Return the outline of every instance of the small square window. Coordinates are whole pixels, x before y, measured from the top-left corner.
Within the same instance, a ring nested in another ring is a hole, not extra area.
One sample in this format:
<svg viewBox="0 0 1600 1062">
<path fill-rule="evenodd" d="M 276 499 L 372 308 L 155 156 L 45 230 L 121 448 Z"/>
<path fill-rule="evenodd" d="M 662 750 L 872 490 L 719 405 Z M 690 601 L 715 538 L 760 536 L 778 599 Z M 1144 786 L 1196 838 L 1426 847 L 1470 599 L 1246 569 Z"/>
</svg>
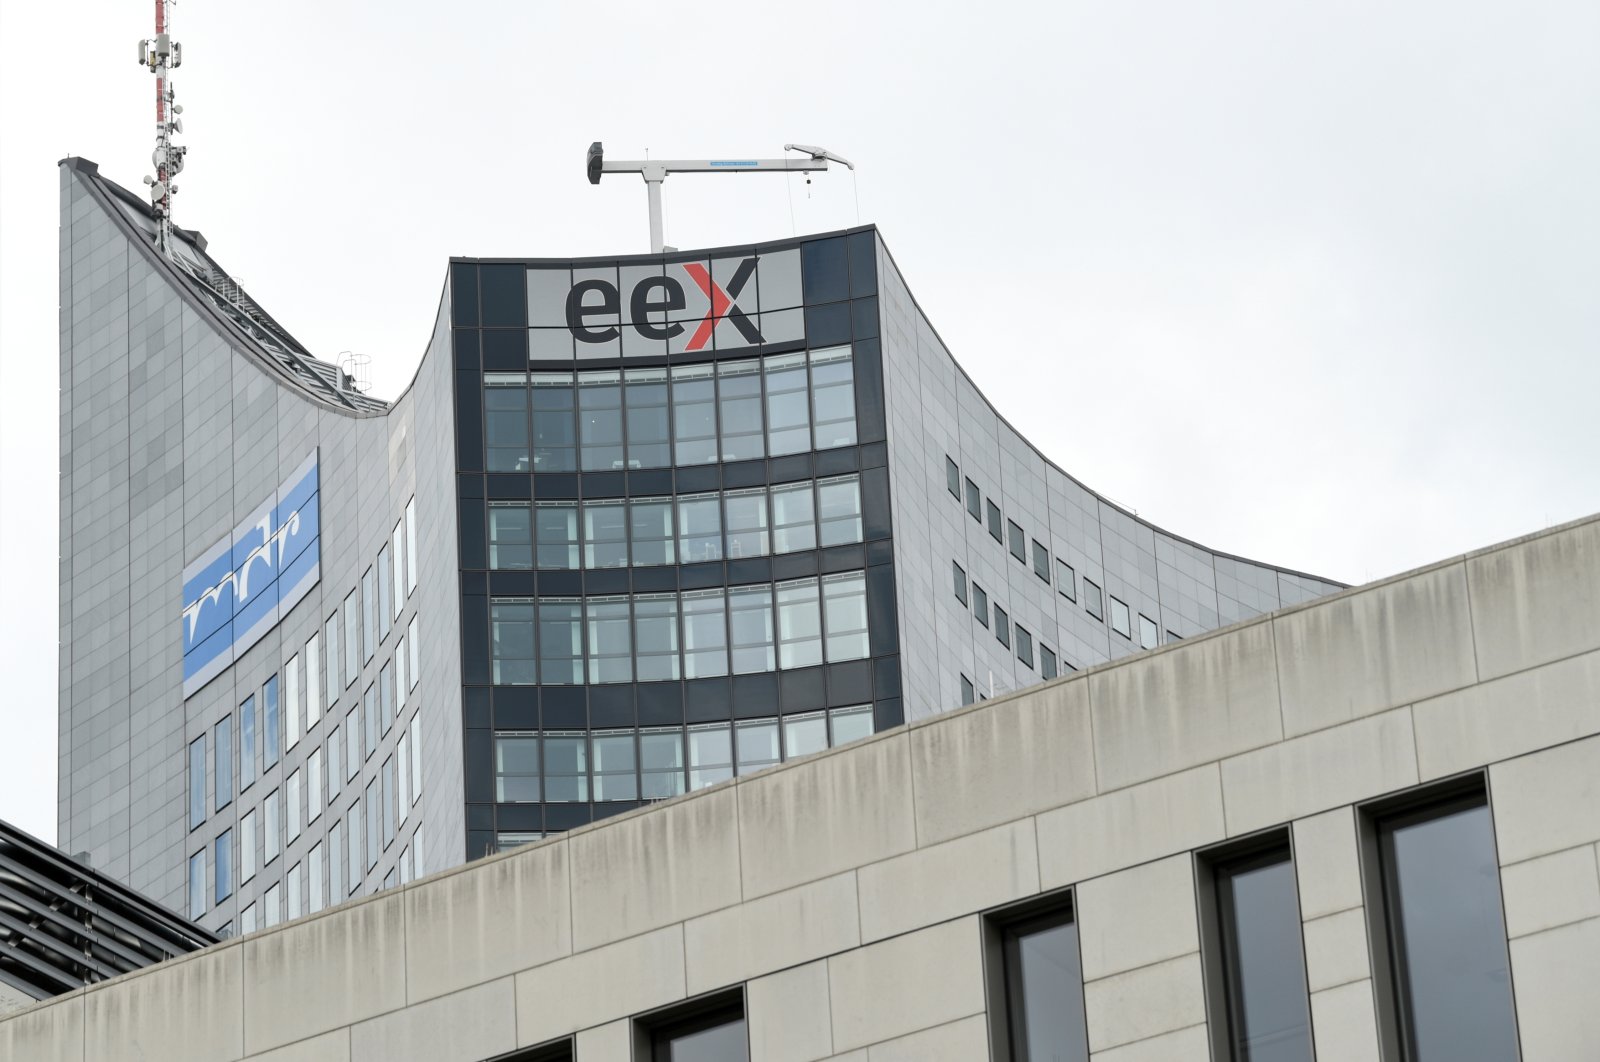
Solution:
<svg viewBox="0 0 1600 1062">
<path fill-rule="evenodd" d="M 980 624 L 987 628 L 990 623 L 988 597 L 985 591 L 974 581 L 972 585 L 972 602 L 974 614 Z"/>
<path fill-rule="evenodd" d="M 1011 648 L 1011 638 L 1010 623 L 1008 615 L 1000 606 L 996 605 L 994 609 L 994 630 L 998 641 L 1007 648 Z"/>
<path fill-rule="evenodd" d="M 1016 637 L 1015 649 L 1018 660 L 1031 670 L 1034 666 L 1033 655 L 1033 640 L 1030 632 L 1018 624 L 1015 629 Z"/>
<path fill-rule="evenodd" d="M 1036 575 L 1048 585 L 1051 579 L 1050 568 L 1050 557 L 1047 548 L 1035 539 L 1032 543 L 1033 568 Z"/>
<path fill-rule="evenodd" d="M 1116 633 L 1126 638 L 1131 638 L 1130 615 L 1128 606 L 1123 602 L 1112 595 L 1110 599 L 1111 605 L 1111 626 Z"/>
<path fill-rule="evenodd" d="M 978 487 L 971 479 L 965 479 L 966 506 L 970 516 L 976 521 L 982 522 L 982 514 L 981 495 Z"/>
<path fill-rule="evenodd" d="M 967 577 L 963 568 L 958 564 L 952 562 L 952 571 L 955 596 L 965 607 L 968 603 Z"/>
<path fill-rule="evenodd" d="M 947 454 L 946 459 L 947 487 L 950 494 L 960 501 L 962 496 L 961 489 L 961 478 L 958 465 Z"/>
<path fill-rule="evenodd" d="M 1022 529 L 1016 522 L 1008 520 L 1007 525 L 1009 548 L 1010 553 L 1019 561 L 1026 563 L 1026 554 L 1025 550 L 1026 538 Z"/>
<path fill-rule="evenodd" d="M 1159 637 L 1159 631 L 1156 623 L 1144 614 L 1138 614 L 1140 647 L 1148 650 L 1157 646 Z"/>
<path fill-rule="evenodd" d="M 987 523 L 989 533 L 996 542 L 1004 543 L 1002 528 L 1002 514 L 1000 508 L 991 500 L 986 501 Z"/>
<path fill-rule="evenodd" d="M 1073 568 L 1058 558 L 1056 562 L 1056 576 L 1058 593 L 1069 601 L 1076 602 L 1076 593 L 1075 572 Z"/>
<path fill-rule="evenodd" d="M 1040 668 L 1041 676 L 1045 679 L 1051 679 L 1058 676 L 1058 666 L 1056 654 L 1052 649 L 1041 644 L 1040 649 Z"/>
<path fill-rule="evenodd" d="M 1103 609 L 1101 588 L 1091 580 L 1084 578 L 1084 598 L 1083 605 L 1088 614 L 1097 620 L 1103 620 Z"/>
</svg>

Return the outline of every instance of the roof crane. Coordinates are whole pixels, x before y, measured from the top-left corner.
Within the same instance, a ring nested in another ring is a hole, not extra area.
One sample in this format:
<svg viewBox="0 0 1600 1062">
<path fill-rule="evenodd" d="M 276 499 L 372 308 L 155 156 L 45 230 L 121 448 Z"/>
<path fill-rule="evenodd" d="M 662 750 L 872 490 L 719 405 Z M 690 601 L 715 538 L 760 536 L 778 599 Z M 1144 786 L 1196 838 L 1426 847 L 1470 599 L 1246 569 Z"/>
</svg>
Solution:
<svg viewBox="0 0 1600 1062">
<path fill-rule="evenodd" d="M 651 250 L 653 254 L 665 251 L 662 218 L 661 187 L 668 174 L 677 173 L 815 172 L 827 170 L 829 162 L 835 162 L 853 170 L 853 164 L 841 156 L 816 146 L 790 143 L 785 145 L 784 150 L 804 153 L 804 158 L 749 159 L 737 158 L 720 159 L 608 161 L 604 159 L 602 142 L 594 142 L 587 152 L 587 173 L 590 184 L 598 184 L 604 173 L 640 173 L 647 185 Z"/>
</svg>

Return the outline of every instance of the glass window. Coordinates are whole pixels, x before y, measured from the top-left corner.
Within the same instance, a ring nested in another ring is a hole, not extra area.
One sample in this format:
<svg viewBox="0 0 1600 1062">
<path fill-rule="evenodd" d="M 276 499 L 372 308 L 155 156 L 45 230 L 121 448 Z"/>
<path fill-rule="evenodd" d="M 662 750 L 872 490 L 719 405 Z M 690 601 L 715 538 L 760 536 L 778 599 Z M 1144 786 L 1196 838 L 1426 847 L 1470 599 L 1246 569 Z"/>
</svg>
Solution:
<svg viewBox="0 0 1600 1062">
<path fill-rule="evenodd" d="M 807 394 L 808 380 L 804 354 L 797 353 L 768 356 L 763 360 L 767 398 L 768 452 L 774 456 L 804 452 L 811 447 L 810 412 Z"/>
<path fill-rule="evenodd" d="M 862 542 L 861 502 L 858 476 L 851 475 L 818 481 L 820 528 L 819 540 L 822 547 Z"/>
<path fill-rule="evenodd" d="M 1294 866 L 1287 845 L 1212 866 L 1216 905 L 1215 924 L 1220 945 L 1219 965 L 1225 990 L 1226 1039 L 1231 1059 L 1273 1062 L 1309 1062 L 1313 1057 L 1309 1023 L 1309 1009 Z"/>
<path fill-rule="evenodd" d="M 968 606 L 968 592 L 966 572 L 959 564 L 952 562 L 952 572 L 955 597 L 964 606 Z"/>
<path fill-rule="evenodd" d="M 997 542 L 1003 542 L 1002 529 L 1002 514 L 998 506 L 991 500 L 986 501 L 987 525 L 990 536 Z"/>
<path fill-rule="evenodd" d="M 410 688 L 415 689 L 419 682 L 420 672 L 419 614 L 414 613 L 409 621 L 407 634 L 406 645 L 409 663 L 407 676 Z"/>
<path fill-rule="evenodd" d="M 728 675 L 728 645 L 726 592 L 720 588 L 682 592 L 681 603 L 683 624 L 684 676 L 690 679 Z"/>
<path fill-rule="evenodd" d="M 578 526 L 578 505 L 572 502 L 536 502 L 534 508 L 535 545 L 537 567 L 543 569 L 578 569 L 580 545 Z"/>
<path fill-rule="evenodd" d="M 966 505 L 969 515 L 976 521 L 982 522 L 981 494 L 976 484 L 970 479 L 965 479 Z"/>
<path fill-rule="evenodd" d="M 1049 679 L 1057 677 L 1059 673 L 1056 653 L 1050 648 L 1041 644 L 1039 648 L 1040 658 L 1040 669 L 1042 678 Z"/>
<path fill-rule="evenodd" d="M 275 926 L 283 920 L 283 909 L 282 886 L 276 883 L 268 887 L 262 901 L 262 911 L 263 928 L 270 928 Z"/>
<path fill-rule="evenodd" d="M 844 708 L 830 709 L 829 714 L 831 745 L 835 747 L 870 736 L 874 731 L 874 725 L 871 705 L 859 705 Z"/>
<path fill-rule="evenodd" d="M 1398 1006 L 1398 1023 L 1407 1059 L 1447 1059 L 1471 1062 L 1516 1058 L 1518 1050 L 1498 867 L 1490 809 L 1481 793 L 1377 821 L 1377 829 L 1389 947 Z"/>
<path fill-rule="evenodd" d="M 988 595 L 974 580 L 972 584 L 972 596 L 974 616 L 981 625 L 987 628 L 990 624 Z"/>
<path fill-rule="evenodd" d="M 815 485 L 810 481 L 775 486 L 771 488 L 773 516 L 773 553 L 778 554 L 815 549 L 817 543 L 816 520 Z"/>
<path fill-rule="evenodd" d="M 975 699 L 975 689 L 972 681 L 963 674 L 959 676 L 961 688 L 961 704 L 964 706 L 974 703 Z"/>
<path fill-rule="evenodd" d="M 786 669 L 819 665 L 822 661 L 822 638 L 819 581 L 813 577 L 777 583 L 776 587 L 779 658 L 779 666 Z"/>
<path fill-rule="evenodd" d="M 588 800 L 587 738 L 582 732 L 553 732 L 545 733 L 543 740 L 545 800 L 549 802 L 580 802 Z"/>
<path fill-rule="evenodd" d="M 1050 557 L 1047 548 L 1035 539 L 1032 544 L 1033 569 L 1035 574 L 1048 585 L 1051 577 L 1050 568 Z"/>
<path fill-rule="evenodd" d="M 496 853 L 502 853 L 542 839 L 545 835 L 539 832 L 504 831 L 496 833 Z"/>
<path fill-rule="evenodd" d="M 583 683 L 583 629 L 581 600 L 568 598 L 540 598 L 538 603 L 539 668 L 545 685 L 577 685 Z"/>
<path fill-rule="evenodd" d="M 530 375 L 532 405 L 533 471 L 538 472 L 573 472 L 578 468 L 575 421 L 574 378 L 573 373 L 534 373 Z"/>
<path fill-rule="evenodd" d="M 307 882 L 309 894 L 308 913 L 317 913 L 326 905 L 325 886 L 325 869 L 323 844 L 319 841 L 311 847 L 306 861 L 307 871 Z"/>
<path fill-rule="evenodd" d="M 726 550 L 725 555 L 730 558 L 766 556 L 769 552 L 767 501 L 766 487 L 727 491 L 723 497 Z"/>
<path fill-rule="evenodd" d="M 258 915 L 257 904 L 251 903 L 240 913 L 240 936 L 248 935 L 257 931 L 258 925 Z"/>
<path fill-rule="evenodd" d="M 1097 620 L 1101 620 L 1103 616 L 1102 596 L 1100 587 L 1091 580 L 1086 578 L 1083 582 L 1084 588 L 1084 598 L 1083 605 L 1088 614 Z"/>
<path fill-rule="evenodd" d="M 631 617 L 628 598 L 624 596 L 588 597 L 585 605 L 588 636 L 588 682 L 593 683 L 633 682 Z"/>
<path fill-rule="evenodd" d="M 685 791 L 683 735 L 679 728 L 647 728 L 640 731 L 641 792 L 644 799 L 660 799 L 679 795 Z"/>
<path fill-rule="evenodd" d="M 350 710 L 346 717 L 345 735 L 346 763 L 346 780 L 353 779 L 359 770 L 362 759 L 361 751 L 360 710 L 358 705 Z"/>
<path fill-rule="evenodd" d="M 189 828 L 192 830 L 202 825 L 206 818 L 206 739 L 204 734 L 190 742 L 189 751 L 188 788 L 189 792 Z"/>
<path fill-rule="evenodd" d="M 817 450 L 853 445 L 857 442 L 853 372 L 850 347 L 846 346 L 810 352 L 812 400 L 815 446 Z"/>
<path fill-rule="evenodd" d="M 420 799 L 423 783 L 421 728 L 420 719 L 421 711 L 420 706 L 412 715 L 409 726 L 411 745 L 411 779 L 410 800 L 413 805 Z"/>
<path fill-rule="evenodd" d="M 768 585 L 729 587 L 728 594 L 732 670 L 735 675 L 771 671 L 775 669 L 774 626 L 772 608 L 772 588 Z"/>
<path fill-rule="evenodd" d="M 628 548 L 627 533 L 628 527 L 626 503 L 621 500 L 585 503 L 583 507 L 584 525 L 585 568 L 627 567 L 628 562 Z"/>
<path fill-rule="evenodd" d="M 317 726 L 322 715 L 321 646 L 321 632 L 314 632 L 305 645 L 306 687 L 306 728 L 308 732 Z"/>
<path fill-rule="evenodd" d="M 737 757 L 738 773 L 744 775 L 776 764 L 781 761 L 777 719 L 768 719 L 736 721 L 734 728 Z"/>
<path fill-rule="evenodd" d="M 330 710 L 337 701 L 343 686 L 340 675 L 341 660 L 340 619 L 337 609 L 325 622 L 324 632 L 327 654 L 325 697 L 327 706 Z"/>
<path fill-rule="evenodd" d="M 721 501 L 717 492 L 678 497 L 679 547 L 681 563 L 721 560 L 722 553 Z"/>
<path fill-rule="evenodd" d="M 1016 522 L 1007 519 L 1007 527 L 1009 546 L 1009 550 L 1013 557 L 1026 564 L 1026 538 L 1022 529 Z"/>
<path fill-rule="evenodd" d="M 367 685 L 363 695 L 363 713 L 365 736 L 365 753 L 368 758 L 377 750 L 379 735 L 379 709 L 375 683 Z"/>
<path fill-rule="evenodd" d="M 730 725 L 726 723 L 694 724 L 688 727 L 689 771 L 689 789 L 693 791 L 733 777 L 733 762 Z"/>
<path fill-rule="evenodd" d="M 625 467 L 624 450 L 621 371 L 606 370 L 578 373 L 579 437 L 581 452 L 581 466 L 584 471 L 602 471 L 619 470 Z"/>
<path fill-rule="evenodd" d="M 306 771 L 307 803 L 307 824 L 314 822 L 321 814 L 323 807 L 323 752 L 320 747 L 311 751 L 308 757 Z"/>
<path fill-rule="evenodd" d="M 637 680 L 641 682 L 677 680 L 680 676 L 679 662 L 678 617 L 677 594 L 659 594 L 637 595 L 633 598 L 635 633 L 635 653 Z"/>
<path fill-rule="evenodd" d="M 256 779 L 258 770 L 256 725 L 257 721 L 255 696 L 251 694 L 240 706 L 240 792 L 246 790 Z"/>
<path fill-rule="evenodd" d="M 359 614 L 359 605 L 357 592 L 353 590 L 346 597 L 343 604 L 344 622 L 344 664 L 343 679 L 346 689 L 358 680 L 360 667 Z"/>
<path fill-rule="evenodd" d="M 370 566 L 362 575 L 362 662 L 370 662 L 375 654 L 377 643 L 376 620 L 377 612 L 376 583 L 375 570 Z"/>
<path fill-rule="evenodd" d="M 278 762 L 282 750 L 279 714 L 279 692 L 278 677 L 274 675 L 267 678 L 264 684 L 262 696 L 263 710 L 263 727 L 262 738 L 264 767 L 269 769 Z"/>
<path fill-rule="evenodd" d="M 286 877 L 285 886 L 287 901 L 287 918 L 291 921 L 301 917 L 303 913 L 303 885 L 304 877 L 302 864 L 297 863 L 289 871 Z"/>
<path fill-rule="evenodd" d="M 1158 628 L 1155 622 L 1142 614 L 1138 614 L 1139 628 L 1139 639 L 1141 648 L 1148 649 L 1156 647 L 1158 642 Z"/>
<path fill-rule="evenodd" d="M 1009 649 L 1011 645 L 1010 621 L 1007 613 L 998 605 L 994 605 L 994 629 L 997 639 L 1001 644 Z"/>
<path fill-rule="evenodd" d="M 961 479 L 959 467 L 955 461 L 946 454 L 947 491 L 960 502 L 962 496 L 961 489 Z"/>
<path fill-rule="evenodd" d="M 330 828 L 327 842 L 328 882 L 330 901 L 335 904 L 341 902 L 346 896 L 344 884 L 344 827 L 342 821 L 335 821 Z"/>
<path fill-rule="evenodd" d="M 282 838 L 281 823 L 281 801 L 280 790 L 273 790 L 266 798 L 263 804 L 263 819 L 262 826 L 263 832 L 264 854 L 263 865 L 270 865 L 281 853 Z"/>
<path fill-rule="evenodd" d="M 258 846 L 257 829 L 257 813 L 253 808 L 240 819 L 239 855 L 240 859 L 240 882 L 248 882 L 255 876 L 257 867 L 256 859 Z"/>
<path fill-rule="evenodd" d="M 369 871 L 375 867 L 381 853 L 382 808 L 378 805 L 381 798 L 380 783 L 379 779 L 374 779 L 365 786 L 366 828 L 365 832 L 366 848 L 366 866 Z"/>
<path fill-rule="evenodd" d="M 336 726 L 329 731 L 326 758 L 327 768 L 326 772 L 328 800 L 331 808 L 333 799 L 340 795 L 342 785 L 343 763 L 342 741 L 344 732 Z"/>
<path fill-rule="evenodd" d="M 1034 665 L 1033 656 L 1033 641 L 1031 633 L 1019 624 L 1015 628 L 1015 647 L 1018 660 L 1025 666 L 1031 669 Z"/>
<path fill-rule="evenodd" d="M 784 759 L 789 760 L 823 750 L 828 747 L 827 723 L 825 712 L 817 711 L 785 717 L 783 721 L 784 739 Z"/>
<path fill-rule="evenodd" d="M 1074 569 L 1063 561 L 1058 558 L 1056 562 L 1056 584 L 1059 593 L 1070 601 L 1076 601 L 1076 586 Z"/>
<path fill-rule="evenodd" d="M 403 518 L 396 522 L 391 532 L 391 541 L 390 546 L 392 591 L 390 595 L 391 619 L 397 620 L 402 613 L 406 600 L 405 568 L 404 523 Z"/>
<path fill-rule="evenodd" d="M 382 734 L 386 736 L 392 727 L 395 716 L 395 685 L 392 661 L 386 661 L 380 669 L 379 684 Z"/>
<path fill-rule="evenodd" d="M 283 675 L 283 714 L 286 730 L 285 748 L 292 749 L 297 745 L 300 738 L 300 709 L 301 679 L 300 658 L 297 653 L 285 663 Z"/>
<path fill-rule="evenodd" d="M 1130 617 L 1128 606 L 1113 595 L 1110 599 L 1111 609 L 1111 626 L 1116 633 L 1126 638 L 1131 636 Z"/>
<path fill-rule="evenodd" d="M 214 904 L 220 904 L 233 893 L 233 833 L 230 829 L 224 831 L 216 838 L 214 852 Z"/>
<path fill-rule="evenodd" d="M 288 775 L 286 786 L 286 813 L 287 839 L 291 844 L 300 836 L 304 813 L 303 780 L 301 770 L 295 770 Z"/>
<path fill-rule="evenodd" d="M 870 654 L 869 646 L 865 578 L 865 572 L 847 572 L 822 577 L 827 660 L 834 662 L 865 658 Z"/>
<path fill-rule="evenodd" d="M 363 833 L 363 824 L 361 804 L 359 798 L 351 806 L 346 816 L 348 893 L 354 894 L 359 888 L 363 875 L 363 868 L 361 848 Z"/>
<path fill-rule="evenodd" d="M 670 498 L 633 499 L 629 504 L 629 514 L 633 565 L 638 566 L 668 565 L 676 563 L 676 537 L 674 529 L 673 503 Z"/>
<path fill-rule="evenodd" d="M 202 849 L 191 856 L 189 860 L 189 918 L 197 919 L 204 915 L 207 909 L 205 897 L 206 851 Z"/>
<path fill-rule="evenodd" d="M 674 426 L 674 463 L 680 466 L 715 463 L 718 459 L 714 366 L 710 364 L 674 366 L 671 370 L 672 401 Z"/>
<path fill-rule="evenodd" d="M 724 461 L 760 459 L 765 456 L 761 376 L 761 363 L 755 359 L 719 362 L 717 366 L 720 418 L 721 422 L 721 456 Z"/>
<path fill-rule="evenodd" d="M 665 368 L 626 369 L 625 376 L 627 464 L 631 468 L 669 467 L 672 463 L 670 423 L 668 413 L 667 372 Z"/>
<path fill-rule="evenodd" d="M 659 1029 L 653 1033 L 650 1062 L 749 1062 L 748 1039 L 742 1005 Z"/>
<path fill-rule="evenodd" d="M 426 864 L 424 854 L 424 822 L 419 820 L 413 835 L 412 854 L 412 868 L 414 877 L 423 877 L 426 873 Z"/>
<path fill-rule="evenodd" d="M 527 570 L 533 568 L 532 511 L 527 502 L 501 502 L 491 501 L 488 508 L 489 526 L 489 565 L 492 570 Z"/>
<path fill-rule="evenodd" d="M 407 566 L 407 582 L 408 592 L 415 591 L 419 575 L 418 566 L 418 555 L 416 509 L 415 496 L 408 501 L 405 511 Z"/>
<path fill-rule="evenodd" d="M 1078 934 L 1069 914 L 1055 913 L 1003 929 L 1002 943 L 1008 1036 L 1011 1062 L 1087 1062 L 1089 1057 L 1084 1010 Z"/>
<path fill-rule="evenodd" d="M 535 659 L 535 603 L 529 599 L 495 598 L 490 603 L 491 622 L 492 680 L 497 685 L 533 684 L 538 680 Z"/>
<path fill-rule="evenodd" d="M 403 707 L 407 699 L 406 695 L 409 688 L 407 676 L 408 657 L 405 637 L 402 633 L 396 645 L 393 660 L 395 672 L 395 685 L 397 710 Z"/>
<path fill-rule="evenodd" d="M 629 730 L 595 731 L 592 737 L 594 795 L 595 801 L 629 801 L 638 799 L 637 762 L 634 731 Z"/>
<path fill-rule="evenodd" d="M 530 470 L 530 423 L 528 377 L 523 373 L 490 372 L 484 374 L 485 468 L 492 472 L 526 472 Z"/>
</svg>

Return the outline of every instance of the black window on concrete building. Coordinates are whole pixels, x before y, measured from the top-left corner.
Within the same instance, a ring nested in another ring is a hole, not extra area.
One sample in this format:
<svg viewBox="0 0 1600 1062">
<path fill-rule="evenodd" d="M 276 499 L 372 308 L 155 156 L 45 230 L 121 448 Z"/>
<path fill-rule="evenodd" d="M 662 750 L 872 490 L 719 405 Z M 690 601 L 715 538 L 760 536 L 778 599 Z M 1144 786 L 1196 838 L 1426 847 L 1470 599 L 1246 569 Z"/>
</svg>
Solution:
<svg viewBox="0 0 1600 1062">
<path fill-rule="evenodd" d="M 1087 1062 L 1089 1055 L 1079 944 L 1070 898 L 1057 896 L 1050 903 L 1032 904 L 1014 912 L 1005 912 L 986 922 L 985 935 L 991 997 L 989 1006 L 992 1058 L 1006 1062 Z"/>
</svg>

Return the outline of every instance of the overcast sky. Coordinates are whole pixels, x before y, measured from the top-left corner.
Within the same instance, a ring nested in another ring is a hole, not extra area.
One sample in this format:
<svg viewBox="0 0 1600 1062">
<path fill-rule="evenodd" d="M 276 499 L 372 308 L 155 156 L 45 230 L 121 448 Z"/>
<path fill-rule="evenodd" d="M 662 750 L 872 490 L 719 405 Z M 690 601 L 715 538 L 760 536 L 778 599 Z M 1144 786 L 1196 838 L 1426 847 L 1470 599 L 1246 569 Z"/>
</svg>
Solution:
<svg viewBox="0 0 1600 1062">
<path fill-rule="evenodd" d="M 184 0 L 173 21 L 186 60 L 176 78 L 190 152 L 174 207 L 179 224 L 204 231 L 218 260 L 314 353 L 371 355 L 375 394 L 394 397 L 413 375 L 433 319 L 449 255 L 557 256 L 647 251 L 644 186 L 625 176 L 589 187 L 580 169 L 587 144 L 602 139 L 612 157 L 774 156 L 789 140 L 824 145 L 858 164 L 814 178 L 677 176 L 666 182 L 667 242 L 684 248 L 761 240 L 875 221 L 943 340 L 1003 414 L 1063 468 L 1152 521 L 1215 548 L 1351 582 L 1367 581 L 1600 509 L 1600 4 L 1577 2 L 1241 3 L 655 3 L 230 3 Z M 78 153 L 130 188 L 151 170 L 153 78 L 135 64 L 136 41 L 152 33 L 150 0 L 0 1 L 0 87 L 0 816 L 49 839 L 55 837 L 58 158 Z"/>
</svg>

